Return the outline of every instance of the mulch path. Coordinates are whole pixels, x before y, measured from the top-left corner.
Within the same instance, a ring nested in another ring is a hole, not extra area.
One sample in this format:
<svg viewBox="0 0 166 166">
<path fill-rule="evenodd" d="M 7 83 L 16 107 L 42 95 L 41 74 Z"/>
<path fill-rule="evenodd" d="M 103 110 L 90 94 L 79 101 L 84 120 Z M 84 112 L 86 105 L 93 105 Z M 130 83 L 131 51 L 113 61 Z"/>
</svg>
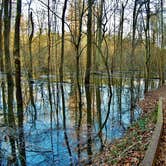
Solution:
<svg viewBox="0 0 166 166">
<path fill-rule="evenodd" d="M 140 101 L 140 105 L 145 112 L 151 111 L 151 109 L 153 109 L 156 105 L 160 97 L 164 98 L 163 99 L 164 122 L 163 130 L 162 135 L 160 140 L 159 145 L 156 156 L 155 165 L 158 166 L 166 166 L 166 86 L 164 86 L 162 87 L 157 90 L 152 91 L 147 93 L 145 98 L 146 99 L 141 102 Z"/>
</svg>

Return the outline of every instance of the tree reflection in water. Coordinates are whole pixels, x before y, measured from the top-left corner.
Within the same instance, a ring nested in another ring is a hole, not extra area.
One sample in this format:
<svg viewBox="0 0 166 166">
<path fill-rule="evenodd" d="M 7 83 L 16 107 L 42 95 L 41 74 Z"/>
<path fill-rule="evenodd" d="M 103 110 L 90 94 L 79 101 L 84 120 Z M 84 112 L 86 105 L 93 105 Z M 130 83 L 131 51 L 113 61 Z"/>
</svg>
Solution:
<svg viewBox="0 0 166 166">
<path fill-rule="evenodd" d="M 136 107 L 135 102 L 141 97 L 143 97 L 144 83 L 142 79 L 133 79 L 131 85 L 131 80 L 127 79 L 123 79 L 122 83 L 118 84 L 118 79 L 116 80 L 117 84 L 111 87 L 109 87 L 104 79 L 98 84 L 93 84 L 85 86 L 85 87 L 81 84 L 59 83 L 53 80 L 43 79 L 33 81 L 33 95 L 34 105 L 27 95 L 27 90 L 29 87 L 29 83 L 24 82 L 22 86 L 23 90 L 24 108 L 24 130 L 25 136 L 27 165 L 75 165 L 81 163 L 90 162 L 94 154 L 102 150 L 104 143 L 109 142 L 113 139 L 122 137 L 125 130 L 131 123 L 139 117 L 140 110 Z M 13 148 L 7 148 L 11 145 L 4 139 L 12 138 L 13 147 L 15 147 L 17 162 L 19 165 L 18 140 L 17 132 L 10 132 L 10 138 L 7 131 L 3 132 L 7 121 L 6 117 L 8 114 L 1 108 L 1 121 L 3 120 L 3 126 L 0 131 L 1 136 L 0 148 L 1 154 L 0 159 L 1 165 L 6 164 L 12 154 Z M 0 99 L 0 106 L 2 108 L 6 107 L 6 100 L 4 97 L 4 89 L 5 87 L 4 82 L 1 78 Z M 15 105 L 13 105 L 15 118 L 17 119 Z M 131 98 L 133 101 L 133 109 L 131 113 Z M 151 84 L 151 88 L 157 84 L 153 81 Z M 79 95 L 81 91 L 81 97 Z"/>
</svg>

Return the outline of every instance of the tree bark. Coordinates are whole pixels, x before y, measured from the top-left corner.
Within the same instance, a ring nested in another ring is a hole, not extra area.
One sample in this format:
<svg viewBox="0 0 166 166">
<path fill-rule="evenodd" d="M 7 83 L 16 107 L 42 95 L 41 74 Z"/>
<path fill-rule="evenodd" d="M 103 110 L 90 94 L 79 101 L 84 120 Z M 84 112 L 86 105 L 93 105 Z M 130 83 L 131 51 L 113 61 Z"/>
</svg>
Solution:
<svg viewBox="0 0 166 166">
<path fill-rule="evenodd" d="M 63 75 L 64 59 L 64 39 L 65 35 L 64 37 L 65 33 L 65 15 L 67 7 L 67 1 L 69 0 L 65 0 L 64 3 L 62 15 L 62 32 L 61 47 L 61 58 L 59 71 L 60 79 L 61 87 L 60 85 L 61 91 L 62 102 L 63 118 L 63 125 L 65 129 L 66 127 L 66 123 L 65 108 L 65 100 L 64 96 L 63 81 Z"/>
<path fill-rule="evenodd" d="M 7 100 L 8 108 L 8 125 L 14 132 L 16 127 L 15 123 L 15 119 L 13 109 L 13 93 L 14 89 L 13 87 L 14 85 L 12 75 L 11 59 L 10 54 L 10 30 L 11 12 L 11 1 L 7 0 L 6 0 L 2 2 L 4 2 L 4 45 L 5 63 L 5 70 L 7 77 L 7 92 L 8 96 Z M 14 160 L 16 159 L 16 155 L 15 140 L 13 136 L 11 135 L 9 136 L 11 145 L 12 153 Z"/>
<path fill-rule="evenodd" d="M 33 66 L 32 62 L 33 64 L 32 60 L 33 62 L 32 53 L 32 43 L 34 32 L 34 28 L 33 15 L 31 11 L 29 14 L 29 23 L 31 27 L 31 32 L 29 36 L 29 56 L 30 60 L 29 61 L 30 65 L 28 73 L 29 81 L 29 91 L 31 103 L 33 107 L 34 111 L 34 118 L 32 119 L 36 120 L 37 118 L 37 112 L 34 100 L 33 91 L 33 84 L 31 82 L 33 79 Z"/>
<path fill-rule="evenodd" d="M 3 20 L 2 16 L 4 5 L 3 0 L 2 1 L 0 11 L 0 70 L 3 74 L 4 70 L 4 62 L 3 57 L 4 59 L 3 55 L 4 57 L 3 52 L 3 43 L 2 36 L 3 38 L 2 32 L 3 28 L 2 24 L 3 26 Z M 1 85 L 2 89 L 2 93 L 3 109 L 4 118 L 4 122 L 7 126 L 7 117 L 6 110 L 7 106 L 6 106 L 5 91 L 5 81 L 6 80 L 2 79 L 2 83 Z"/>
<path fill-rule="evenodd" d="M 23 103 L 22 96 L 21 79 L 21 70 L 20 53 L 20 28 L 21 10 L 21 6 L 22 2 L 21 0 L 17 0 L 17 8 L 15 24 L 15 28 L 14 43 L 14 49 L 13 53 L 15 61 L 15 75 L 16 91 L 17 109 L 18 122 L 19 134 L 19 144 L 18 149 L 19 147 L 19 153 L 21 164 L 23 166 L 27 165 L 26 164 L 25 144 L 24 132 L 23 125 L 23 121 L 24 117 L 23 112 Z"/>
<path fill-rule="evenodd" d="M 0 7 L 0 71 L 3 72 L 4 72 L 4 68 L 3 57 L 3 48 L 2 41 L 3 43 L 2 38 L 2 20 L 3 6 L 3 0 Z"/>
<path fill-rule="evenodd" d="M 87 60 L 86 64 L 85 79 L 85 90 L 86 94 L 87 110 L 87 141 L 87 147 L 88 145 L 87 152 L 89 157 L 89 161 L 91 161 L 92 149 L 92 139 L 91 132 L 92 128 L 91 126 L 92 122 L 91 107 L 91 100 L 90 83 L 90 77 L 91 67 L 91 63 L 92 51 L 91 53 L 92 47 L 92 0 L 88 0 L 88 11 L 87 32 Z"/>
<path fill-rule="evenodd" d="M 160 83 L 162 86 L 165 82 L 165 80 L 164 76 L 165 78 L 164 73 L 164 51 L 163 53 L 164 45 L 164 30 L 163 15 L 163 0 L 160 0 L 161 15 L 160 18 L 161 16 L 161 56 L 160 54 L 161 58 L 160 56 L 161 62 L 161 67 L 160 72 L 161 70 L 160 77 Z"/>
<path fill-rule="evenodd" d="M 145 91 L 144 89 L 145 93 L 148 91 L 149 82 L 150 72 L 150 62 L 151 58 L 150 43 L 150 0 L 148 0 L 146 4 L 145 3 L 146 13 L 146 20 L 145 35 L 145 51 L 146 51 L 145 55 L 146 53 L 145 57 L 146 55 L 145 66 Z"/>
</svg>

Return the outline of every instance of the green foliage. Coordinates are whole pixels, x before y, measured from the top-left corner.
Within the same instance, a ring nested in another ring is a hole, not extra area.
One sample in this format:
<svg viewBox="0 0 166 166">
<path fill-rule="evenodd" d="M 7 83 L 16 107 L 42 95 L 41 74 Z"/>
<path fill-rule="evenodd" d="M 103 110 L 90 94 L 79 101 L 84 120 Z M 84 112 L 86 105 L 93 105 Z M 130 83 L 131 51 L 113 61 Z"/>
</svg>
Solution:
<svg viewBox="0 0 166 166">
<path fill-rule="evenodd" d="M 146 119 L 140 119 L 138 122 L 138 124 L 142 131 L 144 131 L 146 126 Z"/>
</svg>

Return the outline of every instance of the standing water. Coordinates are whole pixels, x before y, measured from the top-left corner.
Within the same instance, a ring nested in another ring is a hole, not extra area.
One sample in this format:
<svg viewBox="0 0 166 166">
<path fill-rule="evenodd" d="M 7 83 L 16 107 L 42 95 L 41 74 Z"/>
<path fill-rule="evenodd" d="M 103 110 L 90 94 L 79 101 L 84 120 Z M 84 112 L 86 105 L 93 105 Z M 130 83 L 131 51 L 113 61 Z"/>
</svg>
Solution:
<svg viewBox="0 0 166 166">
<path fill-rule="evenodd" d="M 119 79 L 114 79 L 114 83 L 110 88 L 105 81 L 101 80 L 100 83 L 88 85 L 90 90 L 91 105 L 90 106 L 90 113 L 87 112 L 87 93 L 85 85 L 80 85 L 81 98 L 79 95 L 78 85 L 73 83 L 66 83 L 60 84 L 53 80 L 53 76 L 48 80 L 46 76 L 41 76 L 39 80 L 34 80 L 28 83 L 26 81 L 22 83 L 24 107 L 24 128 L 26 148 L 26 163 L 30 166 L 47 166 L 45 165 L 51 166 L 55 165 L 59 166 L 72 165 L 80 165 L 88 161 L 90 161 L 92 156 L 101 151 L 105 143 L 109 143 L 114 139 L 122 137 L 130 124 L 138 118 L 141 112 L 140 108 L 135 104 L 138 100 L 144 97 L 143 93 L 144 89 L 144 81 L 141 79 L 137 79 L 133 80 L 133 86 L 130 85 L 131 79 L 123 79 L 122 84 L 119 84 Z M 16 148 L 19 143 L 18 140 L 18 128 L 11 129 L 6 125 L 7 113 L 7 109 L 5 110 L 7 98 L 4 94 L 6 90 L 6 86 L 1 86 L 0 93 L 0 161 L 1 165 L 5 165 L 15 163 L 20 164 L 19 158 L 20 158 L 17 148 L 15 149 L 16 159 L 14 159 L 11 148 L 10 136 L 14 137 Z M 13 101 L 16 125 L 17 124 L 16 101 Z M 157 87 L 158 82 L 152 80 L 150 88 Z M 4 74 L 0 79 L 2 85 L 3 80 L 5 80 Z M 60 92 L 63 87 L 64 93 Z M 30 87 L 31 85 L 31 92 L 29 92 Z"/>
</svg>

